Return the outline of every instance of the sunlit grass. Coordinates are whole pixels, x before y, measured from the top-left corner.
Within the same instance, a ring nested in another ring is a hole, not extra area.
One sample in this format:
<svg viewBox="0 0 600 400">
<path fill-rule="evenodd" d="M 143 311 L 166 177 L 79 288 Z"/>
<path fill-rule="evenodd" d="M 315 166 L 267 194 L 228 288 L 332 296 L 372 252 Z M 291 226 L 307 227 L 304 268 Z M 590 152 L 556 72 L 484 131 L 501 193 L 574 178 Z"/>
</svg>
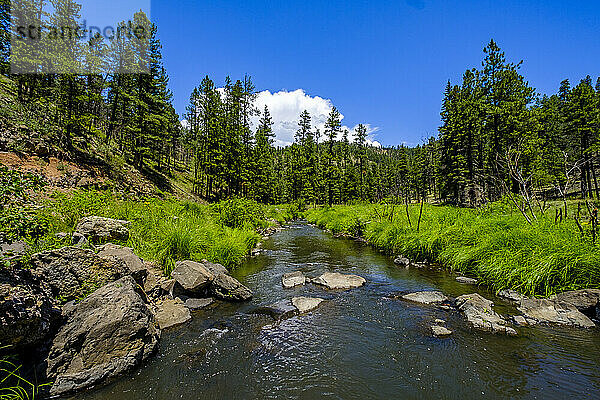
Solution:
<svg viewBox="0 0 600 400">
<path fill-rule="evenodd" d="M 574 221 L 568 220 L 556 224 L 553 212 L 548 212 L 532 225 L 527 224 L 520 214 L 504 207 L 491 206 L 483 210 L 461 209 L 452 207 L 425 205 L 419 231 L 416 228 L 419 212 L 419 205 L 409 206 L 410 226 L 403 206 L 392 207 L 388 205 L 357 205 L 328 207 L 306 211 L 306 216 L 309 221 L 334 232 L 348 232 L 358 218 L 365 227 L 364 237 L 374 246 L 391 254 L 402 254 L 415 260 L 427 260 L 441 264 L 449 268 L 474 275 L 483 283 L 497 290 L 512 288 L 529 295 L 540 295 L 545 296 L 561 291 L 589 287 L 600 287 L 600 246 L 593 243 L 589 236 L 582 237 Z"/>
</svg>

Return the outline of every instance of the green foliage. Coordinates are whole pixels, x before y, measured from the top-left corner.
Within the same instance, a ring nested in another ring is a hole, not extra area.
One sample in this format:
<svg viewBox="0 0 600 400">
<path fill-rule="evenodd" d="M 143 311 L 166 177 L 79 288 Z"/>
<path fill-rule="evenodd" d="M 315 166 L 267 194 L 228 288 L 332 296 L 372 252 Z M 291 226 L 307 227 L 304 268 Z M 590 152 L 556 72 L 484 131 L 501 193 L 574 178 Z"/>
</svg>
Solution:
<svg viewBox="0 0 600 400">
<path fill-rule="evenodd" d="M 14 360 L 15 357 L 4 355 L 0 357 L 0 400 L 34 400 L 42 387 L 50 384 L 37 385 L 24 378 L 20 372 L 21 366 L 16 364 Z M 6 347 L 0 347 L 0 351 L 6 349 Z"/>
<path fill-rule="evenodd" d="M 44 221 L 39 221 L 36 217 L 36 213 L 26 203 L 28 199 L 28 193 L 32 190 L 39 189 L 43 185 L 40 178 L 32 174 L 23 174 L 0 165 L 0 241 L 10 241 L 15 240 L 21 237 L 26 237 L 35 239 L 42 235 L 47 229 Z"/>
<path fill-rule="evenodd" d="M 378 205 L 337 206 L 308 210 L 305 217 L 311 222 L 335 232 L 344 232 L 355 235 L 357 231 L 356 226 L 364 227 L 363 236 L 374 246 L 392 254 L 402 254 L 417 260 L 428 260 L 459 271 L 477 276 L 479 280 L 496 290 L 510 288 L 518 290 L 525 294 L 547 296 L 561 291 L 600 286 L 600 246 L 587 237 L 581 237 L 573 220 L 555 224 L 553 213 L 548 212 L 532 225 L 526 224 L 520 214 L 505 202 L 491 204 L 483 209 L 475 210 L 425 205 L 419 232 L 414 225 L 419 213 L 419 205 L 410 206 L 409 211 L 414 226 L 409 226 L 403 208 L 398 208 L 394 211 L 393 222 L 388 218 L 380 219 L 381 211 L 376 211 Z"/>
<path fill-rule="evenodd" d="M 264 226 L 264 220 L 265 218 L 262 206 L 255 201 L 241 198 L 232 198 L 230 199 L 221 201 L 212 205 L 212 209 L 216 214 L 219 222 L 228 227 L 233 228 L 241 228 L 245 226 L 256 227 Z"/>
</svg>

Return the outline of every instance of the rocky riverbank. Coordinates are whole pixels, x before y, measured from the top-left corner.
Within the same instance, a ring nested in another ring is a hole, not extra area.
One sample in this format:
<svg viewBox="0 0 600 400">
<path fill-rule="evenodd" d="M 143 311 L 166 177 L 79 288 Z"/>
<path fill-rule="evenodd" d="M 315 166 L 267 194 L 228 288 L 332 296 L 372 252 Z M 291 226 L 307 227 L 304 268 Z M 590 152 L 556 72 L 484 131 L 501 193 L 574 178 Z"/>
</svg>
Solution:
<svg viewBox="0 0 600 400">
<path fill-rule="evenodd" d="M 157 266 L 138 257 L 132 249 L 111 243 L 110 240 L 124 240 L 129 236 L 128 222 L 106 218 L 88 217 L 81 221 L 72 237 L 73 245 L 32 255 L 30 269 L 0 269 L 0 342 L 11 352 L 34 352 L 40 361 L 37 369 L 51 384 L 48 391 L 50 395 L 62 395 L 93 386 L 138 366 L 156 351 L 162 330 L 189 321 L 193 310 L 205 307 L 216 301 L 246 301 L 252 297 L 252 292 L 229 274 L 224 266 L 204 260 L 200 262 L 188 261 L 178 262 L 170 277 L 165 277 Z M 94 246 L 96 251 L 86 248 Z"/>
</svg>

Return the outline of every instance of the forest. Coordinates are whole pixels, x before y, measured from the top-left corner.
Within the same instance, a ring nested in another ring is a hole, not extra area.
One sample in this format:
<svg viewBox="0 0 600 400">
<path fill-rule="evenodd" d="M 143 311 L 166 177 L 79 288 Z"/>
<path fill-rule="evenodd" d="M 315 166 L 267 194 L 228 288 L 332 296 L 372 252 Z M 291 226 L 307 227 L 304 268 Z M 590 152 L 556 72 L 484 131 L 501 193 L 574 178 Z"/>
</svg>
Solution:
<svg viewBox="0 0 600 400">
<path fill-rule="evenodd" d="M 164 68 L 157 28 L 139 12 L 133 19 L 148 27 L 149 35 L 145 51 L 149 73 L 118 73 L 10 74 L 8 35 L 4 34 L 2 44 L 2 72 L 17 86 L 16 105 L 37 129 L 47 134 L 59 154 L 94 153 L 113 165 L 126 163 L 170 177 L 180 177 L 189 193 L 210 201 L 236 196 L 249 198 L 268 205 L 300 201 L 310 204 L 345 204 L 358 201 L 407 203 L 425 201 L 475 207 L 510 195 L 530 220 L 536 217 L 530 212 L 531 204 L 556 199 L 564 201 L 571 197 L 596 198 L 600 195 L 596 176 L 600 123 L 600 81 L 587 76 L 573 86 L 567 79 L 559 83 L 557 94 L 538 94 L 519 71 L 523 61 L 511 63 L 493 39 L 484 49 L 481 67 L 466 70 L 460 84 L 447 83 L 442 97 L 440 133 L 418 146 L 373 147 L 368 144 L 366 126 L 360 123 L 354 133 L 342 128 L 340 113 L 334 106 L 322 131 L 311 125 L 311 115 L 306 111 L 298 116 L 298 128 L 293 145 L 279 148 L 274 145 L 273 121 L 267 107 L 259 111 L 255 105 L 256 91 L 250 75 L 234 81 L 227 76 L 222 87 L 207 76 L 198 78 L 201 83 L 191 92 L 186 113 L 180 116 L 174 110 L 167 72 Z M 109 62 L 120 55 L 108 48 L 92 57 L 86 49 L 101 45 L 98 38 L 91 37 L 88 46 L 79 46 L 81 62 Z M 77 21 L 79 17 L 77 8 L 59 8 L 53 19 Z M 252 126 L 251 119 L 260 116 L 258 126 Z"/>
</svg>

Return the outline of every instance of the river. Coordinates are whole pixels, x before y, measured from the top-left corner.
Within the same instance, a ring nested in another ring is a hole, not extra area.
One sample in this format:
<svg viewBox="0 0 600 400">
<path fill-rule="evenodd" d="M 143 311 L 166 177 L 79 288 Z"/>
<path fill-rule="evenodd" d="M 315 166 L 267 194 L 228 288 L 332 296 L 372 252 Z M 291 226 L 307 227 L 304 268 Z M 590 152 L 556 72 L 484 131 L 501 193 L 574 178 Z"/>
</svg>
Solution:
<svg viewBox="0 0 600 400">
<path fill-rule="evenodd" d="M 486 290 L 457 283 L 452 275 L 443 271 L 397 268 L 390 259 L 367 246 L 350 240 L 333 238 L 330 234 L 303 223 L 293 223 L 264 242 L 262 255 L 247 260 L 233 275 L 251 288 L 255 296 L 251 302 L 240 304 L 218 303 L 196 313 L 188 324 L 163 332 L 158 352 L 142 367 L 106 385 L 80 394 L 72 399 L 83 400 L 262 399 L 556 399 L 600 399 L 600 331 L 555 327 L 518 328 L 519 336 L 511 337 L 471 331 L 461 314 L 387 298 L 394 292 L 437 289 L 452 297 L 476 291 L 495 302 L 500 313 L 515 313 L 514 308 Z M 337 293 L 312 285 L 283 290 L 281 274 L 301 269 L 308 277 L 328 271 L 359 274 L 368 280 L 365 287 Z M 316 311 L 274 324 L 270 317 L 251 314 L 256 307 L 300 295 L 326 298 Z M 446 338 L 434 338 L 429 329 L 436 318 L 442 318 L 454 333 Z"/>
</svg>

